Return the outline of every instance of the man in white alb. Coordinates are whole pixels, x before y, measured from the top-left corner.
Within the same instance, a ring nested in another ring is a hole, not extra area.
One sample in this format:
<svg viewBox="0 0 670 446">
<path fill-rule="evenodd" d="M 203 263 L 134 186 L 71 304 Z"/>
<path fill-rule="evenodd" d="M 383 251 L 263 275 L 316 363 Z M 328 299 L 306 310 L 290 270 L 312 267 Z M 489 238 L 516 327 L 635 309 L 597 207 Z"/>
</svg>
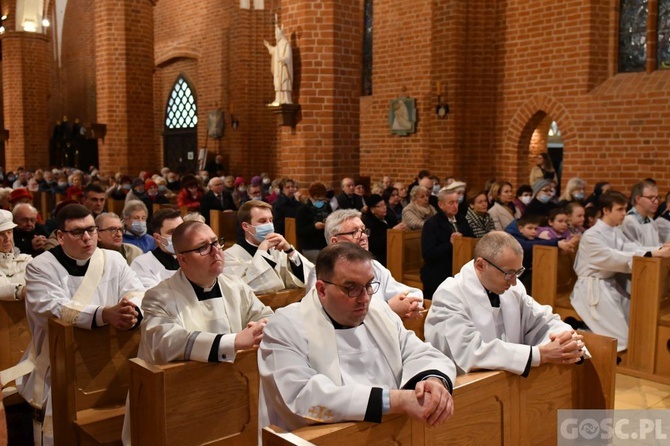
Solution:
<svg viewBox="0 0 670 446">
<path fill-rule="evenodd" d="M 659 232 L 654 217 L 662 198 L 658 195 L 658 189 L 656 185 L 650 181 L 642 181 L 634 185 L 631 191 L 630 202 L 632 206 L 626 215 L 621 225 L 621 230 L 628 239 L 642 246 L 660 246 L 664 241 L 660 240 Z"/>
<path fill-rule="evenodd" d="M 380 284 L 375 279 L 371 253 L 352 243 L 336 243 L 323 249 L 317 259 L 317 280 L 315 286 L 302 301 L 278 310 L 265 328 L 259 351 L 259 371 L 261 378 L 261 392 L 259 408 L 259 428 L 272 424 L 288 430 L 319 422 L 331 423 L 348 420 L 380 422 L 383 414 L 402 413 L 433 426 L 443 423 L 453 412 L 452 392 L 456 368 L 451 360 L 404 328 L 402 322 L 384 302 L 371 296 Z"/>
</svg>

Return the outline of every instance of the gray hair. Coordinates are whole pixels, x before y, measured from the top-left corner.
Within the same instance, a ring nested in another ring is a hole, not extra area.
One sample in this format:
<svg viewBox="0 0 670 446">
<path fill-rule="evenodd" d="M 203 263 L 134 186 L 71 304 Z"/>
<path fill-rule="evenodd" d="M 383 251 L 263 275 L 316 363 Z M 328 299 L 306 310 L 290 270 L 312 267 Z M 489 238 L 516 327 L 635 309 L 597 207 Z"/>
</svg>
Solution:
<svg viewBox="0 0 670 446">
<path fill-rule="evenodd" d="M 417 185 L 413 187 L 410 193 L 410 198 L 413 202 L 417 196 L 422 193 L 428 193 L 428 191 L 425 187 Z"/>
<path fill-rule="evenodd" d="M 107 219 L 110 218 L 115 218 L 119 220 L 121 220 L 121 219 L 116 213 L 110 212 L 106 212 L 99 214 L 95 219 L 95 225 L 97 226 L 101 226 L 102 222 Z"/>
<path fill-rule="evenodd" d="M 492 261 L 496 261 L 502 253 L 505 248 L 509 248 L 515 255 L 523 256 L 523 249 L 517 240 L 511 235 L 502 231 L 493 231 L 488 233 L 477 242 L 474 251 L 474 260 L 480 257 Z"/>
<path fill-rule="evenodd" d="M 586 185 L 585 181 L 578 177 L 574 177 L 569 179 L 566 185 L 565 191 L 560 198 L 562 200 L 573 201 L 572 193 L 577 189 L 584 188 Z"/>
<path fill-rule="evenodd" d="M 648 188 L 652 188 L 658 190 L 657 185 L 650 181 L 644 180 L 633 185 L 631 191 L 630 200 L 630 204 L 634 206 L 636 203 L 636 198 L 644 195 L 644 189 Z"/>
<path fill-rule="evenodd" d="M 437 195 L 438 200 L 439 202 L 443 202 L 446 198 L 447 196 L 451 195 L 458 194 L 458 190 L 456 189 L 447 189 L 446 187 L 441 189 L 440 190 Z"/>
<path fill-rule="evenodd" d="M 362 214 L 358 210 L 352 209 L 341 209 L 335 211 L 328 216 L 325 222 L 324 234 L 327 244 L 330 244 L 330 241 L 333 235 L 340 232 L 342 224 L 347 221 L 356 218 L 360 219 Z"/>
<path fill-rule="evenodd" d="M 138 200 L 129 200 L 125 205 L 123 209 L 122 214 L 124 218 L 129 218 L 133 212 L 138 210 L 142 210 L 148 215 L 148 210 L 146 206 L 142 201 Z"/>
<path fill-rule="evenodd" d="M 14 207 L 12 211 L 12 215 L 15 217 L 21 208 L 25 208 L 26 207 L 32 212 L 36 214 L 38 214 L 38 212 L 36 208 L 30 204 L 28 203 L 19 203 Z"/>
</svg>

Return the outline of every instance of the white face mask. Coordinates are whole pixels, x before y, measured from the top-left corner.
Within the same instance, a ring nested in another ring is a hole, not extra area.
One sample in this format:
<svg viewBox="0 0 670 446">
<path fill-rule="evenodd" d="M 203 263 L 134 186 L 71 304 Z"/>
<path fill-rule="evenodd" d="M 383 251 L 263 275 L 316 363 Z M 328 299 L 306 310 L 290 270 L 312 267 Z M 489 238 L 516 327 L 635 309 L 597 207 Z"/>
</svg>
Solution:
<svg viewBox="0 0 670 446">
<path fill-rule="evenodd" d="M 532 201 L 532 197 L 530 196 L 522 196 L 520 199 L 521 202 L 527 205 Z"/>
<path fill-rule="evenodd" d="M 167 252 L 175 256 L 175 252 L 174 247 L 172 241 L 172 237 L 170 236 L 171 237 L 160 236 L 160 241 L 163 246 Z"/>
</svg>

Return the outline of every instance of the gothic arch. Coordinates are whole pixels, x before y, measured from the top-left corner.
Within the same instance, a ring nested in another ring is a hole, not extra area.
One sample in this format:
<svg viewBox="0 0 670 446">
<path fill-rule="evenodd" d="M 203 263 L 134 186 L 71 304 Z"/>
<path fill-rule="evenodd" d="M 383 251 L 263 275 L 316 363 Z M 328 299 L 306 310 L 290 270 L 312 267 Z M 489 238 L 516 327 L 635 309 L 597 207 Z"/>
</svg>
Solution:
<svg viewBox="0 0 670 446">
<path fill-rule="evenodd" d="M 527 168 L 529 153 L 529 146 L 533 132 L 548 115 L 557 123 L 560 129 L 565 151 L 569 153 L 579 148 L 579 141 L 575 127 L 569 112 L 557 99 L 547 95 L 535 95 L 527 100 L 517 110 L 507 126 L 503 146 L 503 154 L 508 156 L 512 159 L 510 177 L 516 178 L 517 184 L 527 183 Z"/>
</svg>

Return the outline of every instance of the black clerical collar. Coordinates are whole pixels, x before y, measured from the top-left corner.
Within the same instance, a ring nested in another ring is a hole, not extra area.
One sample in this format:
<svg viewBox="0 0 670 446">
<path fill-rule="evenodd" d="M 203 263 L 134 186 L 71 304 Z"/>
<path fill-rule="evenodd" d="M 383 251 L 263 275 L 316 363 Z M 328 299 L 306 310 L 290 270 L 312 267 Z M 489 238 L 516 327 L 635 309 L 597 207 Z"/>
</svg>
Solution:
<svg viewBox="0 0 670 446">
<path fill-rule="evenodd" d="M 497 308 L 501 307 L 500 306 L 500 295 L 485 289 L 488 298 L 492 307 Z"/>
<path fill-rule="evenodd" d="M 251 244 L 245 238 L 239 243 L 242 248 L 243 248 L 253 257 L 256 253 L 258 249 L 258 247 Z"/>
<path fill-rule="evenodd" d="M 178 260 L 171 254 L 165 252 L 159 247 L 158 247 L 151 251 L 156 258 L 167 270 L 176 271 L 180 266 Z"/>
<path fill-rule="evenodd" d="M 90 259 L 86 261 L 83 265 L 78 265 L 76 260 L 66 255 L 63 250 L 61 245 L 55 247 L 49 251 L 67 271 L 69 275 L 74 276 L 78 276 L 80 277 L 85 275 L 89 264 L 90 263 Z"/>
<path fill-rule="evenodd" d="M 206 289 L 196 284 L 189 280 L 189 282 L 192 286 L 198 300 L 201 301 L 222 297 L 222 293 L 219 284 L 217 279 L 214 284 L 210 289 Z"/>
</svg>

